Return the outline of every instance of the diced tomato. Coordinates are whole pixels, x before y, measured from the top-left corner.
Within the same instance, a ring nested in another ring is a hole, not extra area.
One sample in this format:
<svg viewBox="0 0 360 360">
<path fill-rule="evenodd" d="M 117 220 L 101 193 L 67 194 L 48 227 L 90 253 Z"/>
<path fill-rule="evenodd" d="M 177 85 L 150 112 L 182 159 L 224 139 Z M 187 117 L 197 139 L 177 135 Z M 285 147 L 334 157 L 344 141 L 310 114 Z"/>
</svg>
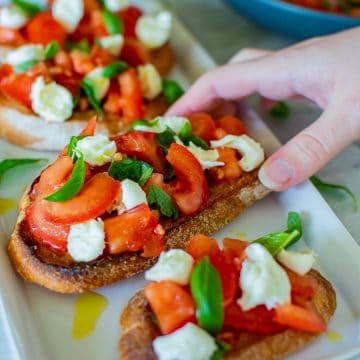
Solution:
<svg viewBox="0 0 360 360">
<path fill-rule="evenodd" d="M 92 41 L 94 36 L 93 35 L 93 31 L 92 12 L 89 12 L 84 15 L 79 24 L 75 30 L 72 34 L 70 34 L 71 39 L 75 41 L 80 41 L 84 39 L 89 40 L 87 41 Z"/>
<path fill-rule="evenodd" d="M 166 161 L 161 149 L 155 140 L 155 133 L 137 132 L 130 132 L 116 137 L 114 139 L 116 143 L 118 151 L 125 154 L 129 156 L 133 156 L 140 160 L 147 162 L 154 167 L 156 172 L 166 174 Z"/>
<path fill-rule="evenodd" d="M 33 236 L 34 240 L 40 244 L 62 251 L 66 251 L 67 247 L 67 239 L 70 229 L 70 225 L 66 224 L 56 224 L 46 219 L 44 215 L 44 204 L 45 200 L 37 199 L 26 209 L 26 220 Z"/>
<path fill-rule="evenodd" d="M 224 325 L 229 326 L 238 330 L 245 331 L 252 333 L 267 335 L 274 334 L 283 331 L 285 327 L 277 323 L 273 319 L 275 314 L 274 310 L 269 310 L 263 305 L 259 306 L 247 311 L 243 311 L 239 305 L 235 303 L 233 303 L 225 309 L 225 314 Z"/>
<path fill-rule="evenodd" d="M 119 182 L 111 177 L 106 173 L 98 173 L 91 178 L 88 182 L 86 182 L 79 194 L 72 199 L 62 202 L 56 202 L 46 201 L 44 208 L 44 212 L 47 219 L 56 223 L 75 223 L 84 222 L 95 218 L 103 214 L 111 205 L 117 197 L 120 187 Z"/>
<path fill-rule="evenodd" d="M 299 330 L 307 332 L 318 333 L 326 331 L 326 325 L 319 315 L 314 312 L 296 305 L 288 303 L 288 304 L 279 305 L 275 309 L 275 320 L 280 324 Z"/>
<path fill-rule="evenodd" d="M 97 120 L 96 116 L 93 116 L 87 123 L 87 124 L 83 130 L 81 131 L 80 135 L 85 136 L 93 136 L 95 133 L 96 128 Z"/>
<path fill-rule="evenodd" d="M 144 13 L 138 7 L 134 6 L 129 6 L 125 8 L 121 10 L 120 9 L 119 15 L 123 22 L 124 27 L 124 31 L 123 35 L 126 37 L 136 37 L 135 27 L 138 20 L 142 15 Z"/>
<path fill-rule="evenodd" d="M 103 108 L 107 113 L 113 114 L 117 114 L 117 115 L 121 114 L 121 103 L 120 101 L 121 97 L 120 92 L 120 88 L 118 82 L 114 79 L 112 79 L 110 83 L 110 87 L 105 97 Z"/>
<path fill-rule="evenodd" d="M 131 122 L 144 116 L 144 109 L 143 100 L 140 81 L 134 68 L 132 68 L 119 75 L 118 79 L 121 93 L 120 103 L 125 120 Z"/>
<path fill-rule="evenodd" d="M 154 282 L 147 285 L 144 289 L 145 296 L 149 303 L 151 308 L 155 315 L 159 323 L 159 326 L 162 334 L 168 334 L 185 325 L 186 323 L 195 321 L 195 315 L 196 309 L 195 304 L 190 294 L 183 288 L 179 285 L 170 281 L 163 281 L 159 282 Z"/>
<path fill-rule="evenodd" d="M 159 187 L 166 192 L 170 192 L 169 186 L 164 181 L 164 175 L 156 172 L 154 172 L 146 183 L 144 187 L 143 186 L 143 190 L 147 193 L 152 185 Z"/>
<path fill-rule="evenodd" d="M 132 66 L 136 67 L 136 66 L 145 64 L 150 62 L 151 56 L 149 50 L 139 41 L 134 38 L 125 38 L 125 40 L 121 51 L 120 58 Z"/>
<path fill-rule="evenodd" d="M 197 234 L 191 238 L 186 244 L 186 250 L 195 260 L 199 260 L 205 256 L 209 256 L 210 259 L 220 254 L 220 249 L 218 244 L 216 240 L 210 237 L 206 236 L 202 234 Z"/>
<path fill-rule="evenodd" d="M 101 37 L 110 35 L 108 32 L 102 17 L 102 11 L 100 10 L 96 10 L 91 13 L 91 19 L 92 35 L 95 37 Z"/>
<path fill-rule="evenodd" d="M 97 66 L 106 66 L 113 62 L 116 58 L 109 53 L 109 52 L 95 44 L 92 48 L 90 56 L 92 60 L 96 65 Z"/>
<path fill-rule="evenodd" d="M 188 118 L 190 121 L 192 129 L 192 132 L 206 141 L 214 140 L 216 138 L 215 135 L 216 126 L 214 121 L 210 115 L 205 113 L 195 113 L 189 115 Z"/>
<path fill-rule="evenodd" d="M 53 18 L 49 12 L 40 12 L 32 18 L 27 24 L 24 29 L 25 35 L 29 42 L 42 44 L 46 46 L 50 42 L 55 40 L 62 46 L 64 45 L 67 35 L 66 31 L 62 24 L 61 24 Z"/>
<path fill-rule="evenodd" d="M 312 277 L 308 275 L 302 276 L 295 273 L 287 269 L 286 269 L 289 280 L 290 280 L 291 288 L 292 295 L 295 295 L 300 296 L 306 299 L 311 299 L 315 294 L 317 290 L 318 286 L 318 282 Z"/>
<path fill-rule="evenodd" d="M 22 45 L 25 41 L 21 34 L 19 30 L 0 27 L 0 44 L 2 45 L 17 46 Z"/>
<path fill-rule="evenodd" d="M 229 134 L 235 135 L 239 135 L 246 134 L 246 130 L 244 125 L 242 121 L 238 118 L 234 116 L 230 115 L 226 115 L 218 120 L 217 122 L 217 126 L 223 129 Z"/>
<path fill-rule="evenodd" d="M 209 173 L 216 181 L 220 181 L 228 179 L 235 179 L 241 177 L 242 171 L 239 165 L 239 161 L 237 157 L 237 153 L 236 150 L 229 148 L 218 148 L 219 157 L 217 161 L 225 162 L 225 165 L 216 167 L 209 169 Z"/>
<path fill-rule="evenodd" d="M 224 238 L 223 240 L 224 254 L 228 256 L 234 258 L 242 258 L 244 253 L 244 251 L 249 244 L 249 242 L 241 240 L 228 238 Z"/>
<path fill-rule="evenodd" d="M 199 211 L 208 199 L 209 195 L 208 183 L 204 171 L 199 162 L 191 152 L 185 147 L 176 143 L 172 143 L 168 151 L 167 159 L 172 166 L 173 166 L 176 177 L 171 183 L 172 189 L 172 196 L 183 214 L 187 215 L 191 215 Z"/>
<path fill-rule="evenodd" d="M 163 233 L 162 235 L 157 232 L 158 221 L 147 205 L 142 204 L 129 211 L 117 216 L 106 219 L 104 222 L 106 241 L 108 248 L 110 254 L 118 254 L 126 252 L 136 252 L 144 249 L 145 245 L 149 241 L 149 246 L 147 246 L 143 255 L 146 257 L 157 256 L 164 250 L 164 246 Z"/>
<path fill-rule="evenodd" d="M 71 92 L 74 97 L 78 96 L 80 90 L 80 86 L 81 78 L 75 74 L 74 73 L 68 74 L 67 74 L 63 72 L 56 74 L 52 75 L 54 81 L 59 84 L 65 87 Z"/>
<path fill-rule="evenodd" d="M 85 75 L 91 71 L 95 68 L 95 64 L 94 63 L 88 54 L 75 50 L 70 52 L 70 56 L 72 63 L 73 70 L 78 74 Z"/>
<path fill-rule="evenodd" d="M 66 51 L 62 50 L 60 50 L 55 54 L 54 61 L 55 65 L 59 66 L 66 71 L 70 72 L 71 70 L 72 72 L 72 63 L 71 59 L 69 55 Z"/>
<path fill-rule="evenodd" d="M 161 225 L 158 224 L 155 228 L 153 232 L 149 234 L 144 244 L 142 256 L 146 258 L 157 256 L 158 256 L 162 253 L 161 252 L 165 250 L 165 241 L 164 236 L 165 232 Z M 156 211 L 152 211 L 153 216 L 158 222 L 159 215 Z"/>
</svg>

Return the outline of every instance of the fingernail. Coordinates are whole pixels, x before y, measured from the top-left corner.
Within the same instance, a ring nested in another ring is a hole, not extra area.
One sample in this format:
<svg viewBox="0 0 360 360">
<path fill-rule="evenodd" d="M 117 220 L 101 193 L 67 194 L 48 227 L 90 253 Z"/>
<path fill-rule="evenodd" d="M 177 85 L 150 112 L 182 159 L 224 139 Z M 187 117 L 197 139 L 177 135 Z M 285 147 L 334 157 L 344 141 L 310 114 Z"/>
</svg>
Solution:
<svg viewBox="0 0 360 360">
<path fill-rule="evenodd" d="M 279 158 L 265 165 L 260 169 L 259 174 L 259 178 L 263 185 L 270 189 L 275 190 L 282 190 L 285 184 L 287 184 L 294 174 L 294 168 L 287 160 Z"/>
</svg>

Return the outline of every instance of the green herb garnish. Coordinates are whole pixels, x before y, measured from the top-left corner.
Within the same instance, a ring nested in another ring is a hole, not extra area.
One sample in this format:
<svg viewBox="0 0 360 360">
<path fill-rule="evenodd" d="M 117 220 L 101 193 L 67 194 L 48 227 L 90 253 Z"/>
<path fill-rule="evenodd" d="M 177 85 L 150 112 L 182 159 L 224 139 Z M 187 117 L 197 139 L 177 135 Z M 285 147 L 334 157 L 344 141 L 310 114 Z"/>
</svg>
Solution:
<svg viewBox="0 0 360 360">
<path fill-rule="evenodd" d="M 67 40 L 65 46 L 65 47 L 67 51 L 77 50 L 79 51 L 87 54 L 90 53 L 91 49 L 89 42 L 87 39 L 83 39 L 79 41 L 75 41 Z"/>
<path fill-rule="evenodd" d="M 175 142 L 175 140 L 174 136 L 176 135 L 174 131 L 171 128 L 167 127 L 165 131 L 161 133 L 158 133 L 155 138 L 156 142 L 158 143 L 165 153 L 167 153 L 171 143 Z"/>
<path fill-rule="evenodd" d="M 165 78 L 162 82 L 162 90 L 166 100 L 167 100 L 168 104 L 171 105 L 177 101 L 184 93 L 184 91 L 180 85 L 174 80 L 166 79 Z"/>
<path fill-rule="evenodd" d="M 171 198 L 166 192 L 156 185 L 152 185 L 149 190 L 147 197 L 148 202 L 150 206 L 154 207 L 159 209 L 162 215 L 170 218 L 177 219 L 179 215 L 178 211 L 174 203 Z"/>
<path fill-rule="evenodd" d="M 209 149 L 209 146 L 206 141 L 205 141 L 199 137 L 193 134 L 190 134 L 187 139 L 183 140 L 182 141 L 187 145 L 191 142 L 195 145 L 202 148 L 202 149 L 207 150 Z"/>
<path fill-rule="evenodd" d="M 223 324 L 224 319 L 223 300 L 223 295 L 221 282 L 219 274 L 215 267 L 210 262 L 207 256 L 206 256 L 196 265 L 191 275 L 190 286 L 192 295 L 195 301 L 197 310 L 196 315 L 199 325 L 211 334 L 216 335 L 220 330 Z"/>
<path fill-rule="evenodd" d="M 136 120 L 130 125 L 129 130 L 136 130 L 136 127 L 142 126 L 149 127 L 149 128 L 153 127 L 158 124 L 159 121 L 156 117 L 155 119 L 151 121 L 143 119 L 140 119 Z"/>
<path fill-rule="evenodd" d="M 354 210 L 357 211 L 358 209 L 358 202 L 356 197 L 354 193 L 348 188 L 342 185 L 323 182 L 321 179 L 316 176 L 312 176 L 311 178 L 310 176 L 310 180 L 317 189 L 322 192 L 323 191 L 329 192 L 330 191 L 342 191 L 346 193 L 350 198 L 353 204 Z"/>
<path fill-rule="evenodd" d="M 76 161 L 73 170 L 69 179 L 61 188 L 52 194 L 44 198 L 45 200 L 53 202 L 62 202 L 73 198 L 79 193 L 83 186 L 85 181 L 86 169 L 85 162 L 83 157 L 79 157 Z"/>
<path fill-rule="evenodd" d="M 218 349 L 212 355 L 210 360 L 222 360 L 225 354 L 226 353 L 231 350 L 231 346 L 228 344 L 217 339 L 215 339 Z"/>
<path fill-rule="evenodd" d="M 79 140 L 83 139 L 84 138 L 88 136 L 86 135 L 81 135 L 77 136 L 71 136 L 69 143 L 67 147 L 67 156 L 71 157 L 76 160 L 77 158 L 76 151 L 75 153 L 76 146 Z"/>
<path fill-rule="evenodd" d="M 106 9 L 102 11 L 102 18 L 104 22 L 105 26 L 110 35 L 121 34 L 123 31 L 123 25 L 121 19 L 117 16 Z"/>
<path fill-rule="evenodd" d="M 14 168 L 18 166 L 29 164 L 33 164 L 35 163 L 47 161 L 47 159 L 35 158 L 20 158 L 18 159 L 6 159 L 0 162 L 0 181 L 1 181 L 5 173 L 9 170 Z"/>
<path fill-rule="evenodd" d="M 81 86 L 88 98 L 89 102 L 94 109 L 99 113 L 101 114 L 103 112 L 101 107 L 101 103 L 97 98 L 93 85 L 92 81 L 89 79 L 85 77 L 82 81 Z"/>
<path fill-rule="evenodd" d="M 117 76 L 123 72 L 128 69 L 128 64 L 125 63 L 125 62 L 118 60 L 117 60 L 107 66 L 103 69 L 103 74 L 102 72 L 103 77 L 108 78 L 113 78 Z"/>
<path fill-rule="evenodd" d="M 14 65 L 13 67 L 14 73 L 23 73 L 35 66 L 37 63 L 38 65 L 38 60 L 29 60 L 27 61 L 26 61 L 17 65 Z"/>
<path fill-rule="evenodd" d="M 270 115 L 275 118 L 284 119 L 288 118 L 290 114 L 290 110 L 287 104 L 283 101 L 279 101 L 274 104 L 274 105 L 269 111 Z"/>
<path fill-rule="evenodd" d="M 184 139 L 188 139 L 191 134 L 192 130 L 192 128 L 190 122 L 187 122 L 182 128 L 179 133 L 179 138 L 183 140 Z"/>
<path fill-rule="evenodd" d="M 60 49 L 60 47 L 57 41 L 55 40 L 53 40 L 47 45 L 44 51 L 44 56 L 45 60 L 50 60 L 54 58 L 57 53 Z"/>
<path fill-rule="evenodd" d="M 20 8 L 24 11 L 31 16 L 33 16 L 40 12 L 44 10 L 44 7 L 32 1 L 22 0 L 12 0 L 12 3 Z"/>
</svg>

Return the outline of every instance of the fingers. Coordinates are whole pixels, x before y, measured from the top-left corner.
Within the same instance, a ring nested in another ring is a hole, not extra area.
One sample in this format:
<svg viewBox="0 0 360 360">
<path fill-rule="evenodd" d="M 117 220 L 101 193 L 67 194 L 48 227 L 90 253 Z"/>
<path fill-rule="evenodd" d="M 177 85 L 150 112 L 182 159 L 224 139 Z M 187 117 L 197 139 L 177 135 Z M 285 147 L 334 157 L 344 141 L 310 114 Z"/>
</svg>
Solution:
<svg viewBox="0 0 360 360">
<path fill-rule="evenodd" d="M 270 54 L 271 52 L 272 51 L 262 49 L 250 48 L 244 48 L 238 52 L 230 59 L 228 63 L 231 64 L 247 61 L 257 59 L 265 56 Z"/>
</svg>

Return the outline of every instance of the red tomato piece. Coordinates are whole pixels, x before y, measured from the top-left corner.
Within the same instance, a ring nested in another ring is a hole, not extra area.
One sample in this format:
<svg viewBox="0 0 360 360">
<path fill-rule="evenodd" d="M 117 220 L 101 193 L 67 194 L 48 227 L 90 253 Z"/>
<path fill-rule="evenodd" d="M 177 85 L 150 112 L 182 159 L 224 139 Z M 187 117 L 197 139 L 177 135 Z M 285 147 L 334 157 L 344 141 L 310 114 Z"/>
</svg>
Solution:
<svg viewBox="0 0 360 360">
<path fill-rule="evenodd" d="M 118 151 L 127 155 L 128 156 L 133 156 L 140 160 L 144 161 L 148 163 L 154 167 L 157 172 L 165 174 L 166 172 L 166 160 L 163 154 L 161 149 L 155 140 L 155 133 L 137 132 L 129 132 L 129 133 L 115 137 L 114 140 L 116 143 Z"/>
<path fill-rule="evenodd" d="M 167 159 L 172 166 L 173 166 L 176 177 L 171 183 L 172 189 L 172 196 L 183 214 L 187 215 L 191 215 L 199 211 L 208 199 L 209 195 L 208 183 L 204 171 L 199 162 L 192 153 L 183 146 L 172 142 L 168 152 Z"/>
<path fill-rule="evenodd" d="M 118 254 L 126 252 L 136 252 L 144 249 L 146 243 L 149 241 L 149 245 L 146 245 L 144 256 L 146 257 L 157 256 L 164 250 L 164 245 L 163 234 L 158 234 L 157 229 L 158 221 L 147 205 L 143 204 L 133 209 L 118 216 L 109 218 L 104 221 L 106 243 L 110 254 Z"/>
<path fill-rule="evenodd" d="M 106 173 L 98 173 L 91 178 L 88 182 L 86 182 L 79 194 L 72 199 L 62 202 L 54 202 L 46 201 L 44 208 L 44 212 L 47 219 L 56 223 L 70 223 L 70 224 L 88 221 L 101 215 L 108 209 L 118 196 L 120 187 L 119 182 L 111 177 Z"/>
<path fill-rule="evenodd" d="M 139 41 L 134 38 L 125 38 L 125 40 L 121 51 L 120 58 L 132 66 L 136 67 L 136 66 L 145 64 L 150 62 L 151 56 L 149 50 Z"/>
<path fill-rule="evenodd" d="M 280 324 L 302 331 L 316 333 L 320 333 L 326 331 L 326 325 L 319 315 L 314 312 L 296 305 L 288 303 L 288 304 L 279 305 L 275 309 L 275 320 Z"/>
<path fill-rule="evenodd" d="M 57 83 L 63 86 L 69 90 L 75 98 L 76 97 L 77 97 L 79 93 L 80 89 L 81 77 L 79 77 L 75 74 L 73 73 L 69 74 L 63 73 L 53 74 L 53 80 Z"/>
<path fill-rule="evenodd" d="M 311 299 L 315 294 L 317 290 L 318 286 L 318 284 L 316 280 L 308 275 L 302 276 L 299 275 L 287 269 L 286 269 L 290 282 L 292 295 L 295 295 L 303 297 L 305 299 Z"/>
<path fill-rule="evenodd" d="M 179 285 L 170 281 L 160 281 L 162 282 L 151 283 L 144 288 L 144 292 L 147 300 L 159 323 L 159 326 L 162 334 L 168 334 L 185 325 L 186 323 L 195 321 L 195 315 L 196 309 L 195 304 L 190 294 L 183 288 Z"/>
<path fill-rule="evenodd" d="M 215 133 L 216 129 L 216 126 L 214 121 L 210 115 L 205 113 L 195 113 L 190 115 L 189 114 L 188 118 L 191 124 L 192 130 L 192 131 L 195 135 L 200 137 L 206 141 L 208 141 L 216 139 Z"/>
<path fill-rule="evenodd" d="M 237 157 L 237 153 L 236 150 L 228 148 L 218 148 L 219 157 L 217 161 L 225 162 L 225 165 L 223 166 L 216 167 L 209 169 L 209 174 L 217 181 L 221 181 L 227 179 L 235 179 L 241 177 L 242 171 L 239 165 L 239 161 Z"/>
<path fill-rule="evenodd" d="M 95 37 L 99 37 L 106 36 L 110 35 L 106 27 L 103 19 L 102 12 L 101 10 L 96 10 L 91 13 L 91 19 L 92 35 Z"/>
<path fill-rule="evenodd" d="M 97 120 L 96 116 L 93 116 L 88 122 L 84 129 L 81 131 L 80 135 L 85 136 L 93 136 L 95 133 L 96 128 Z"/>
<path fill-rule="evenodd" d="M 116 58 L 109 53 L 109 52 L 95 44 L 92 48 L 90 56 L 93 61 L 96 65 L 97 66 L 106 66 L 113 62 Z"/>
<path fill-rule="evenodd" d="M 186 244 L 186 250 L 195 260 L 199 260 L 205 256 L 209 256 L 209 258 L 215 257 L 220 254 L 220 249 L 218 244 L 216 240 L 212 238 L 202 234 L 197 234 L 191 238 Z"/>
<path fill-rule="evenodd" d="M 238 118 L 234 116 L 230 115 L 226 115 L 218 120 L 217 122 L 217 126 L 223 129 L 229 134 L 235 135 L 239 135 L 246 134 L 246 130 L 242 121 Z"/>
<path fill-rule="evenodd" d="M 22 45 L 25 41 L 21 34 L 19 30 L 0 27 L 0 45 L 17 46 Z"/>
<path fill-rule="evenodd" d="M 125 8 L 121 10 L 120 9 L 119 15 L 123 22 L 124 27 L 124 31 L 123 35 L 126 37 L 131 37 L 136 38 L 136 34 L 135 30 L 136 24 L 139 18 L 142 16 L 143 12 L 138 7 L 134 6 L 129 6 Z"/>
<path fill-rule="evenodd" d="M 232 258 L 242 258 L 244 255 L 244 251 L 249 244 L 249 242 L 241 240 L 228 238 L 224 238 L 223 240 L 224 254 Z"/>
<path fill-rule="evenodd" d="M 61 24 L 53 18 L 49 12 L 40 12 L 31 19 L 25 27 L 24 32 L 26 37 L 30 43 L 37 43 L 42 44 L 46 46 L 50 42 L 55 40 L 62 46 L 64 45 L 67 35 L 66 31 L 62 24 Z"/>
</svg>

